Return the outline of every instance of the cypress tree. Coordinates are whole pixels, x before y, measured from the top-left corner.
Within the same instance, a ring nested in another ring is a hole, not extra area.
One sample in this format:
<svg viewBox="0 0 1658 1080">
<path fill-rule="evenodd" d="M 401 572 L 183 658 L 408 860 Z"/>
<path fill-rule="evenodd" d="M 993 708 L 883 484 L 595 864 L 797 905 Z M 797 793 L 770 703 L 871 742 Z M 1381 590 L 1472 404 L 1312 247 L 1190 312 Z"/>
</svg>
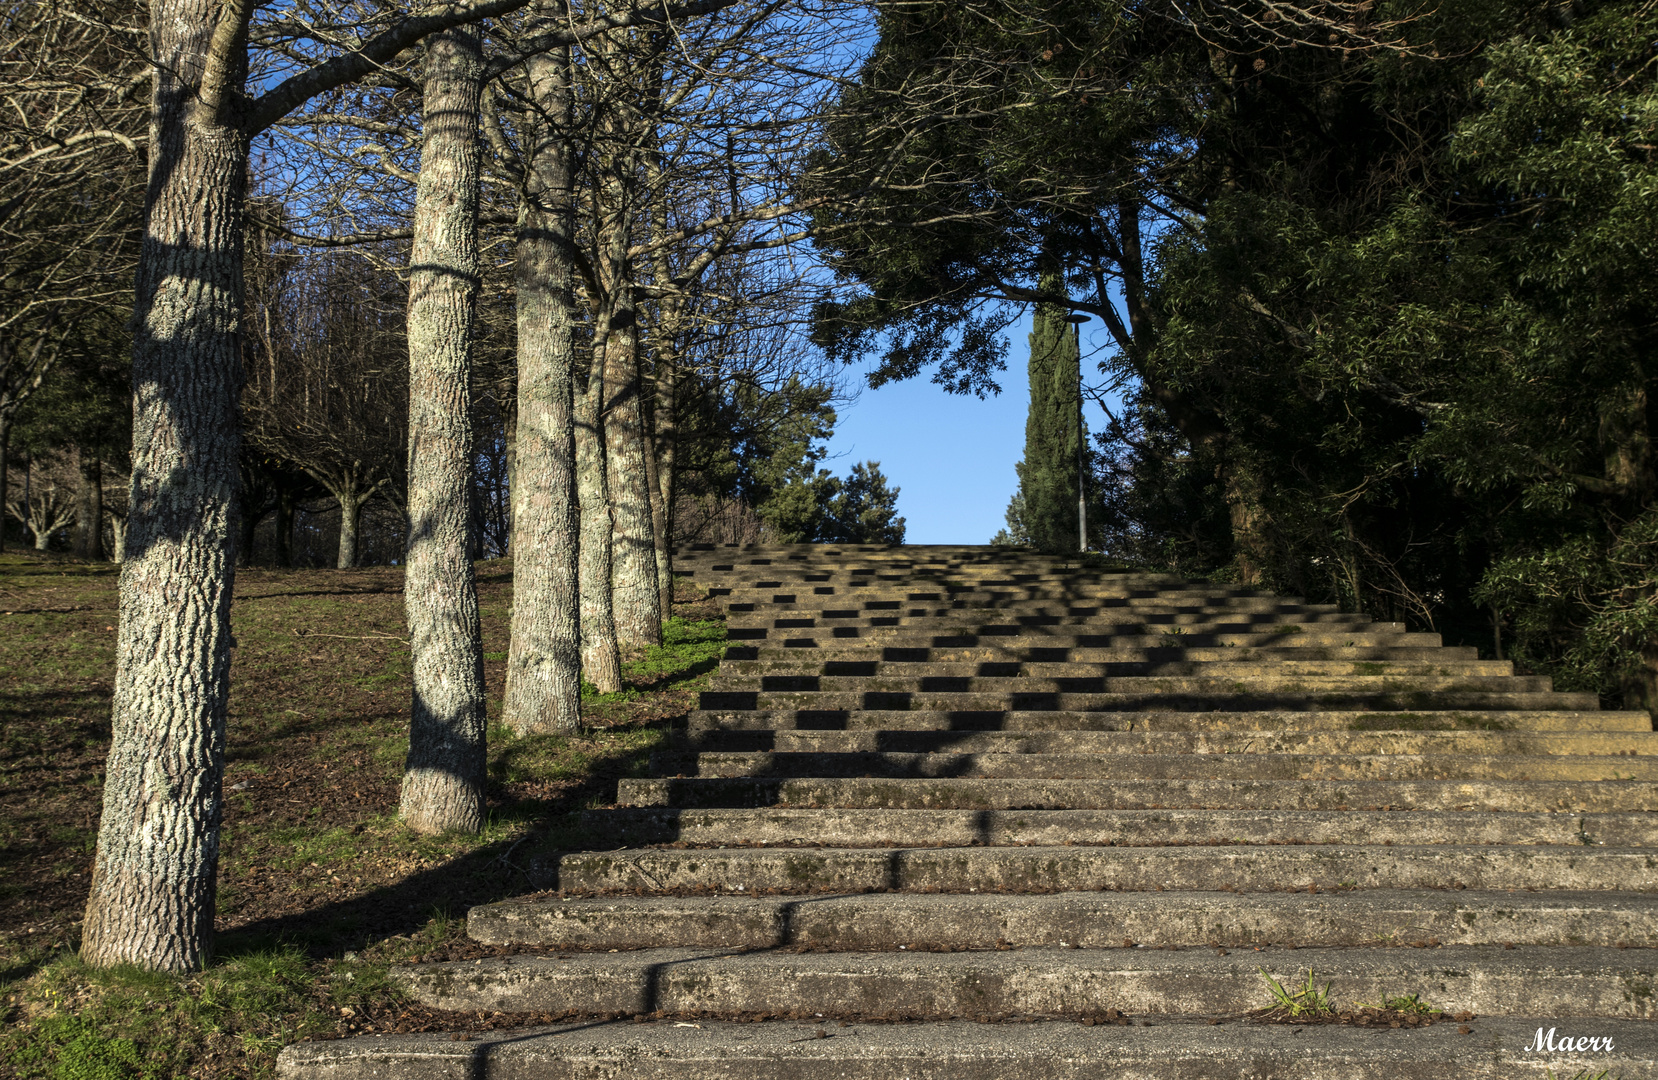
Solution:
<svg viewBox="0 0 1658 1080">
<path fill-rule="evenodd" d="M 1020 469 L 1020 517 L 1030 543 L 1042 552 L 1067 553 L 1078 551 L 1078 454 L 1080 437 L 1080 357 L 1076 338 L 1063 307 L 1043 303 L 1037 307 L 1029 340 L 1030 352 L 1028 367 L 1030 400 L 1027 418 L 1025 456 Z M 1061 274 L 1051 270 L 1042 275 L 1040 286 L 1043 292 L 1059 294 L 1065 289 Z"/>
</svg>

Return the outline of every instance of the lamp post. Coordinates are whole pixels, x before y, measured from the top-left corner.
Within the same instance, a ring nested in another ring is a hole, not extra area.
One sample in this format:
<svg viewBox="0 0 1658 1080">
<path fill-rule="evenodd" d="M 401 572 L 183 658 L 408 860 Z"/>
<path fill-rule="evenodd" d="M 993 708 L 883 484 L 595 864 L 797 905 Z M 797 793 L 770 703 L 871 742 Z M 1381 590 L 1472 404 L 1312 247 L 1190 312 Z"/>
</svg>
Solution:
<svg viewBox="0 0 1658 1080">
<path fill-rule="evenodd" d="M 1072 325 L 1075 345 L 1078 353 L 1079 377 L 1077 392 L 1078 453 L 1077 457 L 1079 553 L 1085 553 L 1087 549 L 1086 507 L 1085 500 L 1085 429 L 1083 415 L 1083 399 L 1081 374 L 1080 325 L 1091 320 L 1089 315 L 1072 312 L 1064 320 Z"/>
</svg>

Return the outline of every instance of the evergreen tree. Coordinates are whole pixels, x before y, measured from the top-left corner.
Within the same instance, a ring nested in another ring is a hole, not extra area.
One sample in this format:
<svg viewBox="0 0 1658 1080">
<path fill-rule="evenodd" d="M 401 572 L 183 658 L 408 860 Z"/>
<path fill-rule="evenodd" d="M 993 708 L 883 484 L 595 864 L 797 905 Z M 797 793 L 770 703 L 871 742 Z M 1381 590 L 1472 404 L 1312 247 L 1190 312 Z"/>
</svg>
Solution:
<svg viewBox="0 0 1658 1080">
<path fill-rule="evenodd" d="M 871 461 L 854 465 L 850 474 L 844 481 L 837 481 L 838 490 L 827 507 L 827 523 L 821 538 L 830 542 L 903 544 L 906 530 L 905 518 L 896 515 L 896 502 L 900 489 L 888 486 L 886 477 L 880 472 L 879 462 Z"/>
<path fill-rule="evenodd" d="M 1019 501 L 1021 523 L 1030 543 L 1041 551 L 1058 553 L 1078 551 L 1078 465 L 1081 434 L 1080 407 L 1080 355 L 1075 334 L 1066 319 L 1067 309 L 1051 304 L 1038 305 L 1029 338 L 1030 354 L 1028 369 L 1030 400 L 1027 418 L 1025 458 L 1019 471 L 1020 487 L 1015 499 Z M 1064 291 L 1063 278 L 1055 271 L 1043 273 L 1040 288 L 1044 294 L 1059 295 Z"/>
</svg>

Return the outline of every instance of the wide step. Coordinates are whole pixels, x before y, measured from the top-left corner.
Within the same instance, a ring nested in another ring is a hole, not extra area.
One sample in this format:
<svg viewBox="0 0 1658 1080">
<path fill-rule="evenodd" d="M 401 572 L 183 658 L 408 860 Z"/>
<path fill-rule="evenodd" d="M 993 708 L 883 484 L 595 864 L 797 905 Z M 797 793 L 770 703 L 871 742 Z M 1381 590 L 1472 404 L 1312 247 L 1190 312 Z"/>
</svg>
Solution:
<svg viewBox="0 0 1658 1080">
<path fill-rule="evenodd" d="M 460 1042 L 447 1035 L 405 1035 L 293 1044 L 282 1051 L 278 1073 L 286 1080 L 339 1080 L 344 1076 L 428 1080 L 728 1080 L 734 1077 L 804 1080 L 1098 1080 L 1508 1080 L 1608 1073 L 1626 1080 L 1658 1080 L 1658 1024 L 1610 1019 L 1561 1024 L 1554 1016 L 1476 1020 L 1471 1026 L 1442 1021 L 1430 1027 L 1380 1032 L 1358 1027 L 1250 1024 L 1116 1024 L 947 1022 L 932 1024 L 824 1023 L 808 1013 L 797 1023 L 658 1022 L 566 1025 L 487 1033 Z M 1555 1032 L 1555 1039 L 1597 1038 L 1596 1049 L 1527 1052 L 1538 1031 Z"/>
</svg>

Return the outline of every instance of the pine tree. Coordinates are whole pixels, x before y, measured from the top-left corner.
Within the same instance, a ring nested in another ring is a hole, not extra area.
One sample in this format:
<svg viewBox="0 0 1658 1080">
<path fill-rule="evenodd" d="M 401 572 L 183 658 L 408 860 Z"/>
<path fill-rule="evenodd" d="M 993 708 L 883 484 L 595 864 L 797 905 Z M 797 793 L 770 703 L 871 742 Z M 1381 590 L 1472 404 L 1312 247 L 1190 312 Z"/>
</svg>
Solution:
<svg viewBox="0 0 1658 1080">
<path fill-rule="evenodd" d="M 1059 553 L 1077 551 L 1078 458 L 1080 437 L 1080 357 L 1076 338 L 1062 307 L 1045 303 L 1037 307 L 1029 340 L 1030 352 L 1028 367 L 1030 402 L 1027 416 L 1025 457 L 1019 472 L 1020 519 L 1031 544 L 1041 551 Z M 1061 294 L 1065 284 L 1057 271 L 1043 273 L 1039 287 L 1046 293 Z"/>
</svg>

